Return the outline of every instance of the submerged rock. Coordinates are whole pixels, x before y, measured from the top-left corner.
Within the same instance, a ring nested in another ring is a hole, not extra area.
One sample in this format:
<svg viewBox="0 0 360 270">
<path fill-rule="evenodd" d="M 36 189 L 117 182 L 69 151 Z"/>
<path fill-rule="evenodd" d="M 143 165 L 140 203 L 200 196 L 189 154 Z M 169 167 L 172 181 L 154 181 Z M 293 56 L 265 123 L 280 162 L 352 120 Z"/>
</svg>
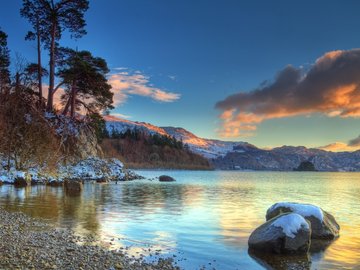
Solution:
<svg viewBox="0 0 360 270">
<path fill-rule="evenodd" d="M 248 251 L 249 256 L 266 269 L 269 270 L 311 270 L 311 256 L 307 253 L 302 254 L 286 255 L 277 254 L 277 255 L 260 252 L 253 251 L 252 249 Z"/>
<path fill-rule="evenodd" d="M 301 215 L 293 213 L 287 213 L 274 217 L 253 231 L 249 239 L 248 243 L 251 250 L 259 251 L 267 253 L 288 254 L 296 254 L 307 253 L 310 247 L 311 231 L 310 223 L 304 219 Z"/>
<path fill-rule="evenodd" d="M 284 202 L 273 204 L 267 211 L 266 216 L 266 220 L 269 220 L 283 213 L 295 213 L 300 215 L 310 222 L 312 231 L 311 236 L 314 239 L 333 239 L 339 236 L 340 227 L 333 216 L 319 207 L 309 204 L 292 203 Z"/>
<path fill-rule="evenodd" d="M 165 175 L 161 175 L 159 178 L 159 181 L 162 182 L 172 182 L 176 181 L 175 179 L 169 176 Z"/>
<path fill-rule="evenodd" d="M 83 183 L 80 181 L 70 180 L 66 179 L 64 182 L 64 187 L 66 192 L 71 195 L 75 195 L 80 194 L 83 188 Z"/>
</svg>

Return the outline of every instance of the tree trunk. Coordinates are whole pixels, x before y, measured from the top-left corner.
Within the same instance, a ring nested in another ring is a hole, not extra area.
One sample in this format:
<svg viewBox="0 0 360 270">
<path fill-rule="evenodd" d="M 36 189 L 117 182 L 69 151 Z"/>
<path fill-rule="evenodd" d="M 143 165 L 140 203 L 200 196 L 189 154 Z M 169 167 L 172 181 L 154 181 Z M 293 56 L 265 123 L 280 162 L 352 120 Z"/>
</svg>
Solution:
<svg viewBox="0 0 360 270">
<path fill-rule="evenodd" d="M 71 114 L 70 112 L 71 118 L 74 118 L 76 109 L 76 91 L 77 93 L 76 86 L 76 82 L 75 80 L 72 86 L 71 101 Z"/>
<path fill-rule="evenodd" d="M 70 105 L 71 101 L 71 97 L 70 95 L 65 106 L 62 114 L 65 115 L 67 115 Z"/>
<path fill-rule="evenodd" d="M 37 20 L 37 45 L 38 69 L 38 80 L 39 96 L 40 101 L 39 103 L 41 109 L 43 104 L 43 100 L 42 81 L 42 71 L 41 52 L 41 45 L 39 23 Z"/>
<path fill-rule="evenodd" d="M 53 110 L 53 93 L 54 89 L 55 71 L 55 48 L 56 28 L 56 23 L 57 22 L 53 21 L 51 31 L 51 38 L 50 55 L 50 59 L 49 66 L 50 70 L 49 75 L 49 87 L 48 94 L 47 111 L 49 112 Z"/>
</svg>

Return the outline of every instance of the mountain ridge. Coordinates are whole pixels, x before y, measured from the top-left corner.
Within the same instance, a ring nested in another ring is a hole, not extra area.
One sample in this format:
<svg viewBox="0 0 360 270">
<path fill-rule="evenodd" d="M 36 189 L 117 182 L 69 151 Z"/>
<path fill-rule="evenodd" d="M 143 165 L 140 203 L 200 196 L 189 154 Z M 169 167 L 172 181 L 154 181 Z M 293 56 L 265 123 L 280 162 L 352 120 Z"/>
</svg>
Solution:
<svg viewBox="0 0 360 270">
<path fill-rule="evenodd" d="M 181 127 L 173 127 L 169 126 L 163 127 L 159 127 L 148 123 L 142 122 L 132 121 L 111 116 L 105 116 L 107 130 L 110 134 L 115 130 L 118 132 L 124 132 L 128 129 L 132 130 L 136 129 L 144 132 L 144 133 L 165 135 L 173 137 L 187 145 L 192 152 L 199 154 L 211 161 L 211 162 L 216 169 L 231 170 L 265 170 L 288 171 L 297 168 L 302 161 L 311 161 L 319 171 L 360 171 L 360 150 L 349 152 L 334 152 L 316 148 L 308 148 L 304 146 L 289 146 L 285 145 L 269 149 L 263 149 L 249 143 L 241 141 L 225 141 L 201 138 L 189 131 Z"/>
</svg>

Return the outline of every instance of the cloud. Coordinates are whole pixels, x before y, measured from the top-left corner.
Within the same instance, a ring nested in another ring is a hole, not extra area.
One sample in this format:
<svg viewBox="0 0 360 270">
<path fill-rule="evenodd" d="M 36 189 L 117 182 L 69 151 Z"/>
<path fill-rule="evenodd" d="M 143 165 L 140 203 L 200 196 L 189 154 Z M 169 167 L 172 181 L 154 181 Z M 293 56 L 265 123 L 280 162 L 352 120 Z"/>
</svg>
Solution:
<svg viewBox="0 0 360 270">
<path fill-rule="evenodd" d="M 346 51 L 334 51 L 326 53 L 315 62 L 307 72 L 302 69 L 289 65 L 279 72 L 273 82 L 267 82 L 256 89 L 249 92 L 240 92 L 229 96 L 216 104 L 216 108 L 222 111 L 220 118 L 223 124 L 219 134 L 224 137 L 237 137 L 249 134 L 249 130 L 255 131 L 258 124 L 269 119 L 289 117 L 302 115 L 306 116 L 318 113 L 331 117 L 360 117 L 360 48 Z"/>
<path fill-rule="evenodd" d="M 165 91 L 150 84 L 150 78 L 139 71 L 133 72 L 125 71 L 122 67 L 122 71 L 110 75 L 108 79 L 109 82 L 112 86 L 112 90 L 114 93 L 114 102 L 115 106 L 122 104 L 127 100 L 129 96 L 134 95 L 149 97 L 154 100 L 160 102 L 173 102 L 179 99 L 181 96 L 180 94 L 171 92 Z"/>
<path fill-rule="evenodd" d="M 128 119 L 133 118 L 129 115 L 127 115 L 119 113 L 115 113 L 111 112 L 110 115 L 116 117 L 126 119 Z"/>
<path fill-rule="evenodd" d="M 357 150 L 357 148 L 351 147 L 347 144 L 342 142 L 336 142 L 324 146 L 318 147 L 318 149 L 335 152 L 349 151 L 353 151 Z"/>
<path fill-rule="evenodd" d="M 353 151 L 360 150 L 360 134 L 359 136 L 355 138 L 348 141 L 348 143 L 341 142 L 337 142 L 329 144 L 324 146 L 318 147 L 318 148 L 323 150 L 336 152 L 345 151 Z"/>
<path fill-rule="evenodd" d="M 349 141 L 348 145 L 353 147 L 357 147 L 360 148 L 360 134 L 359 136 Z"/>
</svg>

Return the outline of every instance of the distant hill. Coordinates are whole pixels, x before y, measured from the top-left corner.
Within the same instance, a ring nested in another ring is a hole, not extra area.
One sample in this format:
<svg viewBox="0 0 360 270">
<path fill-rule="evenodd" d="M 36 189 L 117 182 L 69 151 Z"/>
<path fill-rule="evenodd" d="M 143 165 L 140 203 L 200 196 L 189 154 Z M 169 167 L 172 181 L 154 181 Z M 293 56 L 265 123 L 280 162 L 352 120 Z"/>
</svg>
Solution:
<svg viewBox="0 0 360 270">
<path fill-rule="evenodd" d="M 111 116 L 105 116 L 106 124 L 107 129 L 110 134 L 115 130 L 119 132 L 124 132 L 129 129 L 132 130 L 139 130 L 150 134 L 154 134 L 167 135 L 175 138 L 182 141 L 183 143 L 188 145 L 190 150 L 195 153 L 199 154 L 209 159 L 216 158 L 224 155 L 230 151 L 232 151 L 233 147 L 240 144 L 249 145 L 248 143 L 242 142 L 233 142 L 216 140 L 210 139 L 206 139 L 198 137 L 192 133 L 182 128 L 176 127 L 158 127 L 148 123 L 132 121 Z"/>
<path fill-rule="evenodd" d="M 188 145 L 189 150 L 206 158 L 216 169 L 231 170 L 263 170 L 286 171 L 291 171 L 299 167 L 300 164 L 305 161 L 310 161 L 318 171 L 360 171 L 360 151 L 350 152 L 333 152 L 312 148 L 307 148 L 303 146 L 285 146 L 274 148 L 270 150 L 262 149 L 246 142 L 233 142 L 200 138 L 185 129 L 177 127 L 158 127 L 147 123 L 131 121 L 110 116 L 105 116 L 106 126 L 109 133 L 115 130 L 120 131 L 129 130 L 140 130 L 149 134 L 157 134 L 170 136 L 182 141 L 184 145 Z"/>
<path fill-rule="evenodd" d="M 106 157 L 114 157 L 123 161 L 128 168 L 152 168 L 175 169 L 198 169 L 207 170 L 212 169 L 209 160 L 200 155 L 193 152 L 180 140 L 178 140 L 171 136 L 143 129 L 138 126 L 133 129 L 127 125 L 118 129 L 112 128 L 108 138 L 102 139 L 101 146 Z"/>
</svg>

